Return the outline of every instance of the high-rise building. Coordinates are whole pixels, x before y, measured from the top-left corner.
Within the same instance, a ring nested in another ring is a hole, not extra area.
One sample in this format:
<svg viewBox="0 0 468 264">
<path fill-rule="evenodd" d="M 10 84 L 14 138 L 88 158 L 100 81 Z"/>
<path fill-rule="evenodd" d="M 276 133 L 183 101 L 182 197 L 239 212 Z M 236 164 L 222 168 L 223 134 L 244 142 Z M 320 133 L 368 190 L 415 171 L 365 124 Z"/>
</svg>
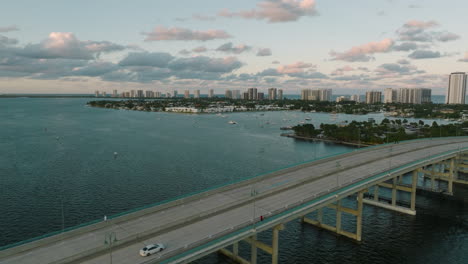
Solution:
<svg viewBox="0 0 468 264">
<path fill-rule="evenodd" d="M 130 93 L 130 97 L 133 98 L 136 96 L 135 90 L 131 90 Z"/>
<path fill-rule="evenodd" d="M 236 99 L 241 99 L 241 95 L 240 90 L 233 90 L 232 93 L 232 98 L 238 100 Z"/>
<path fill-rule="evenodd" d="M 360 102 L 360 95 L 354 94 L 356 95 L 352 95 L 350 99 L 351 101 Z"/>
<path fill-rule="evenodd" d="M 113 97 L 115 97 L 113 98 L 118 97 L 118 93 L 117 90 L 113 90 L 112 98 Z"/>
<path fill-rule="evenodd" d="M 162 93 L 158 91 L 155 92 L 155 97 L 158 98 L 162 97 Z"/>
<path fill-rule="evenodd" d="M 174 98 L 175 98 L 179 95 L 178 94 L 177 90 L 173 90 L 172 93 L 171 97 L 172 96 Z"/>
<path fill-rule="evenodd" d="M 280 89 L 278 91 L 278 98 L 276 99 L 280 100 L 283 100 L 283 91 L 284 90 Z"/>
<path fill-rule="evenodd" d="M 258 98 L 257 88 L 248 88 L 248 95 L 249 93 L 248 99 L 251 100 L 257 100 Z"/>
<path fill-rule="evenodd" d="M 430 103 L 431 101 L 431 89 L 421 88 L 400 88 L 397 94 L 397 98 L 396 102 L 400 103 L 415 104 Z"/>
<path fill-rule="evenodd" d="M 277 88 L 269 88 L 268 91 L 268 99 L 271 100 L 276 100 L 277 98 Z"/>
<path fill-rule="evenodd" d="M 215 97 L 214 96 L 214 90 L 213 89 L 209 89 L 208 97 L 211 98 Z"/>
<path fill-rule="evenodd" d="M 200 90 L 195 90 L 194 94 L 194 98 L 200 98 Z"/>
<path fill-rule="evenodd" d="M 319 98 L 320 96 L 319 100 L 322 101 L 331 101 L 332 95 L 332 89 L 319 89 Z"/>
<path fill-rule="evenodd" d="M 102 96 L 105 97 L 107 97 L 107 93 L 104 91 L 103 93 L 102 91 Z"/>
<path fill-rule="evenodd" d="M 421 103 L 431 103 L 432 101 L 432 90 L 430 89 L 424 88 L 420 89 L 422 90 L 421 95 Z"/>
<path fill-rule="evenodd" d="M 145 96 L 146 98 L 150 98 L 154 97 L 153 91 L 147 90 L 145 92 Z"/>
<path fill-rule="evenodd" d="M 189 90 L 185 90 L 184 93 L 184 97 L 185 99 L 189 99 L 190 97 L 190 91 Z"/>
<path fill-rule="evenodd" d="M 264 93 L 262 92 L 258 92 L 257 96 L 257 100 L 264 100 Z"/>
<path fill-rule="evenodd" d="M 466 73 L 462 72 L 455 72 L 450 74 L 449 79 L 449 83 L 446 95 L 445 103 L 448 104 L 465 104 L 466 89 L 467 83 L 467 77 Z"/>
<path fill-rule="evenodd" d="M 382 93 L 379 91 L 369 91 L 367 92 L 366 93 L 366 103 L 369 104 L 380 103 L 381 101 L 381 97 Z"/>
<path fill-rule="evenodd" d="M 386 88 L 384 91 L 384 103 L 396 103 L 398 100 L 397 90 L 390 88 Z"/>
<path fill-rule="evenodd" d="M 137 97 L 139 98 L 143 98 L 144 96 L 143 90 L 137 90 Z"/>
<path fill-rule="evenodd" d="M 99 91 L 97 89 L 95 92 L 95 97 L 99 97 Z"/>
<path fill-rule="evenodd" d="M 248 100 L 249 98 L 249 93 L 248 92 L 244 92 L 242 96 L 243 101 L 244 100 Z"/>
<path fill-rule="evenodd" d="M 332 94 L 332 90 L 330 89 L 320 89 L 318 90 L 306 89 L 301 91 L 301 96 L 302 100 L 321 101 L 331 101 Z"/>
<path fill-rule="evenodd" d="M 225 98 L 229 99 L 233 99 L 232 98 L 233 95 L 231 90 L 227 89 L 225 92 Z"/>
</svg>

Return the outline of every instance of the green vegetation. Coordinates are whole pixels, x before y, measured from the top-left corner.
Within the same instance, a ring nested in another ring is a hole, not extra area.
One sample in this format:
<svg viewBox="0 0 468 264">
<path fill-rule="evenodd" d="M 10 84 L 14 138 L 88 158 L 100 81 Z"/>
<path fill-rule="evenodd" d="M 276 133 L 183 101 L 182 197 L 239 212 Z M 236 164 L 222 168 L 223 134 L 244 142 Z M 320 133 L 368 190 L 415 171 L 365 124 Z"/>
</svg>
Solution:
<svg viewBox="0 0 468 264">
<path fill-rule="evenodd" d="M 379 124 L 372 122 L 361 122 L 353 121 L 342 125 L 330 124 L 321 124 L 317 130 L 312 124 L 306 124 L 293 127 L 296 136 L 310 138 L 315 138 L 332 140 L 358 144 L 359 143 L 372 145 L 420 138 L 459 136 L 468 136 L 468 122 L 443 125 L 438 125 L 435 121 L 430 125 L 421 120 L 417 124 L 416 122 L 410 123 L 406 120 L 393 120 L 385 119 Z"/>
</svg>

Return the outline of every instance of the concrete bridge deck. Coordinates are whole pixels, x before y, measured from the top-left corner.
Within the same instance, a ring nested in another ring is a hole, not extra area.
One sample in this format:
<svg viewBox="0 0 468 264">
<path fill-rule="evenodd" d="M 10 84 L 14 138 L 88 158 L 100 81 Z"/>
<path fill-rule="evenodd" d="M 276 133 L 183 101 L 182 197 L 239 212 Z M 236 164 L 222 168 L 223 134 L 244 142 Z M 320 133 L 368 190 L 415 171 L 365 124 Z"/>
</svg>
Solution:
<svg viewBox="0 0 468 264">
<path fill-rule="evenodd" d="M 0 251 L 0 263 L 35 263 L 104 263 L 109 261 L 109 247 L 103 243 L 106 235 L 111 232 L 115 233 L 117 240 L 113 246 L 112 255 L 113 263 L 178 263 L 190 261 L 279 224 L 287 222 L 342 195 L 349 194 L 365 188 L 383 180 L 391 168 L 393 173 L 400 173 L 413 170 L 433 161 L 449 158 L 468 148 L 468 138 L 463 137 L 409 141 L 363 149 L 303 164 L 188 197 L 165 204 L 64 233 Z M 149 257 L 142 257 L 137 253 L 144 245 L 162 241 L 167 247 L 163 252 Z M 266 221 L 259 221 L 260 216 L 264 216 Z"/>
</svg>

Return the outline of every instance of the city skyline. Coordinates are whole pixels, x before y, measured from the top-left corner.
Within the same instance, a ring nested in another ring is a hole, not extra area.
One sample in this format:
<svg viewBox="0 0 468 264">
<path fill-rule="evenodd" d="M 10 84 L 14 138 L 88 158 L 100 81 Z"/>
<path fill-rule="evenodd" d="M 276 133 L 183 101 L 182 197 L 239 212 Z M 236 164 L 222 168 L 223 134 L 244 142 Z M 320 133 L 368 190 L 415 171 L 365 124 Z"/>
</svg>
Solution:
<svg viewBox="0 0 468 264">
<path fill-rule="evenodd" d="M 222 93 L 225 89 L 240 90 L 250 87 L 266 90 L 270 87 L 281 89 L 287 94 L 297 94 L 303 89 L 333 89 L 341 94 L 353 94 L 388 88 L 431 88 L 434 94 L 445 95 L 450 72 L 468 71 L 468 48 L 462 19 L 468 4 L 462 1 L 450 1 L 451 5 L 435 1 L 408 1 L 388 0 L 336 3 L 332 1 L 310 0 L 263 0 L 230 2 L 206 1 L 202 4 L 189 1 L 162 4 L 144 0 L 140 5 L 102 1 L 91 6 L 91 2 L 67 3 L 55 1 L 41 3 L 37 8 L 24 9 L 24 1 L 9 1 L 3 5 L 8 12 L 0 19 L 0 93 L 92 93 L 96 90 L 106 90 L 109 95 L 114 90 L 128 90 L 193 91 L 214 89 L 215 93 Z M 183 11 L 177 5 L 184 5 Z"/>
</svg>

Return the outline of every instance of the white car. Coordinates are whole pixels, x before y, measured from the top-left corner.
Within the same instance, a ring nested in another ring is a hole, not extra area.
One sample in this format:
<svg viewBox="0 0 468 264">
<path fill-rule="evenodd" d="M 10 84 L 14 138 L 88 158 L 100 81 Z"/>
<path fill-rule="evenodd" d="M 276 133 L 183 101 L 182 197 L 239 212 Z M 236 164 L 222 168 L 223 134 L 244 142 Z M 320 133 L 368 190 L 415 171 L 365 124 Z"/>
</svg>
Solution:
<svg viewBox="0 0 468 264">
<path fill-rule="evenodd" d="M 159 243 L 157 244 L 151 244 L 146 246 L 140 250 L 140 255 L 144 257 L 149 256 L 152 254 L 157 253 L 165 249 L 165 247 L 163 244 Z"/>
</svg>

